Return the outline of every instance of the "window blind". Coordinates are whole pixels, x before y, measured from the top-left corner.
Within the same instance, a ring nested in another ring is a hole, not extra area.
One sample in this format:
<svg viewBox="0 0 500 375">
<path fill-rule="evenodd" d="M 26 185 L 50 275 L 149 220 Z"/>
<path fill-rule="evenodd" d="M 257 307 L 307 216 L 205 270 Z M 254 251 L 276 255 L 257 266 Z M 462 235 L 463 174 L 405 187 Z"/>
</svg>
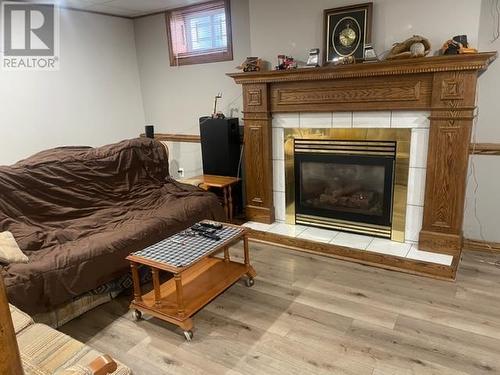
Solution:
<svg viewBox="0 0 500 375">
<path fill-rule="evenodd" d="M 227 25 L 226 23 L 225 2 L 222 0 L 212 1 L 212 2 L 195 5 L 171 11 L 168 15 L 172 50 L 175 58 L 179 59 L 216 53 L 224 53 L 228 51 Z"/>
</svg>

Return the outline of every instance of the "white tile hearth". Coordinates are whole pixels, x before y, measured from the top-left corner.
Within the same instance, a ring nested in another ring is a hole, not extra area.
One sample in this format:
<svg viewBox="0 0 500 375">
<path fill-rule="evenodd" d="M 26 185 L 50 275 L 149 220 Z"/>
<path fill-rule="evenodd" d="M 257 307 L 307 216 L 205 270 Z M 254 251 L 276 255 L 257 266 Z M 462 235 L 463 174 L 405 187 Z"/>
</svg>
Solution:
<svg viewBox="0 0 500 375">
<path fill-rule="evenodd" d="M 365 250 L 374 238 L 369 236 L 360 235 L 349 233 L 341 232 L 330 241 L 331 244 L 353 248 L 363 250 Z"/>
<path fill-rule="evenodd" d="M 291 237 L 296 237 L 307 229 L 307 227 L 299 225 L 293 225 L 282 223 L 278 223 L 268 229 L 267 232 L 278 234 Z"/>
<path fill-rule="evenodd" d="M 332 115 L 331 111 L 326 113 L 299 113 L 299 126 L 303 128 L 330 128 L 332 125 Z"/>
<path fill-rule="evenodd" d="M 412 246 L 406 258 L 428 262 L 446 265 L 450 266 L 453 260 L 453 256 L 444 254 L 438 254 L 425 251 L 418 249 L 417 245 L 412 245 Z"/>
<path fill-rule="evenodd" d="M 353 128 L 389 128 L 391 125 L 391 111 L 378 111 L 376 112 L 353 112 Z"/>
<path fill-rule="evenodd" d="M 247 221 L 249 222 L 245 222 L 242 226 L 250 228 L 256 230 L 266 232 L 272 227 L 276 224 L 275 223 L 271 224 L 266 224 L 257 222 Z"/>
<path fill-rule="evenodd" d="M 318 242 L 322 242 L 327 243 L 333 240 L 333 238 L 337 236 L 339 232 L 332 230 L 323 229 L 319 228 L 309 227 L 297 236 L 297 237 L 302 239 L 306 239 Z"/>
<path fill-rule="evenodd" d="M 374 252 L 386 254 L 401 257 L 406 257 L 412 245 L 408 243 L 403 243 L 392 241 L 387 239 L 375 238 L 369 245 L 366 250 Z"/>
<path fill-rule="evenodd" d="M 335 245 L 348 247 L 354 250 L 365 251 L 370 251 L 393 256 L 404 257 L 410 259 L 445 265 L 450 266 L 453 259 L 451 255 L 437 254 L 419 250 L 416 245 L 408 242 L 404 243 L 368 236 L 306 226 L 281 223 L 265 224 L 254 222 L 245 222 L 243 226 L 259 231 L 278 234 L 290 237 L 303 239 L 320 243 L 329 243 Z"/>
<path fill-rule="evenodd" d="M 274 127 L 291 128 L 298 128 L 299 126 L 299 113 L 276 113 L 278 114 L 273 114 L 272 126 Z"/>
</svg>

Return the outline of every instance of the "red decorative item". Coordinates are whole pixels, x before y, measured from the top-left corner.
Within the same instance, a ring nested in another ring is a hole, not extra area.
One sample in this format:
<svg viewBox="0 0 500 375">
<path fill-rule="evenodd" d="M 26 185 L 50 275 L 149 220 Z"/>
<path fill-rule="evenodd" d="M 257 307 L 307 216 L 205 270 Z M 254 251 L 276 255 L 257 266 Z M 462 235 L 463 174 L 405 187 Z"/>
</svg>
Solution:
<svg viewBox="0 0 500 375">
<path fill-rule="evenodd" d="M 297 64 L 294 59 L 295 58 L 284 55 L 278 55 L 278 65 L 274 68 L 277 70 L 286 70 L 295 69 L 297 68 Z"/>
</svg>

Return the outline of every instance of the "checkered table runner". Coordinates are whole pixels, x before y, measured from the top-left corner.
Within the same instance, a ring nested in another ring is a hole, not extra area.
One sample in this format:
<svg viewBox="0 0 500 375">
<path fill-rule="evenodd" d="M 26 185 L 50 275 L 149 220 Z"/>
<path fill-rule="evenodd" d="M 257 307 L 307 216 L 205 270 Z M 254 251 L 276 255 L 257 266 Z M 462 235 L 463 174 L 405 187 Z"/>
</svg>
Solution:
<svg viewBox="0 0 500 375">
<path fill-rule="evenodd" d="M 212 251 L 226 241 L 236 237 L 242 233 L 243 228 L 229 226 L 225 226 L 215 233 L 222 239 L 214 240 L 200 235 L 192 236 L 182 235 L 185 231 L 179 233 L 165 239 L 140 251 L 132 253 L 132 255 L 139 256 L 154 261 L 166 264 L 177 268 L 188 266 L 195 262 Z"/>
</svg>

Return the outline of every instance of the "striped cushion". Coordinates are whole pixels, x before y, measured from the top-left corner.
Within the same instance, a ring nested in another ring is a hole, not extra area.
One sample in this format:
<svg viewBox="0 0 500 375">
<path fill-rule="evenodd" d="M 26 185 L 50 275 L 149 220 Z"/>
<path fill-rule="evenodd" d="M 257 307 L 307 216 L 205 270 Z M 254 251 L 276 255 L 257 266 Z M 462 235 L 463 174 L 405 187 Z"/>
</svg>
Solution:
<svg viewBox="0 0 500 375">
<path fill-rule="evenodd" d="M 75 366 L 74 366 L 65 370 L 64 371 L 61 375 L 93 375 L 93 373 L 89 368 L 78 365 L 77 365 Z"/>
<path fill-rule="evenodd" d="M 14 306 L 10 304 L 9 305 L 10 311 L 16 335 L 24 329 L 30 325 L 34 324 L 34 322 L 31 317 L 20 310 Z"/>
<path fill-rule="evenodd" d="M 78 366 L 84 367 L 90 363 L 101 354 L 82 343 L 62 333 L 42 324 L 33 324 L 20 332 L 17 336 L 20 351 L 26 375 L 49 375 L 86 374 L 78 371 Z M 112 374 L 119 375 L 127 375 L 132 374 L 130 370 L 122 365 L 118 364 L 118 369 Z M 73 367 L 73 371 L 69 369 Z"/>
</svg>

